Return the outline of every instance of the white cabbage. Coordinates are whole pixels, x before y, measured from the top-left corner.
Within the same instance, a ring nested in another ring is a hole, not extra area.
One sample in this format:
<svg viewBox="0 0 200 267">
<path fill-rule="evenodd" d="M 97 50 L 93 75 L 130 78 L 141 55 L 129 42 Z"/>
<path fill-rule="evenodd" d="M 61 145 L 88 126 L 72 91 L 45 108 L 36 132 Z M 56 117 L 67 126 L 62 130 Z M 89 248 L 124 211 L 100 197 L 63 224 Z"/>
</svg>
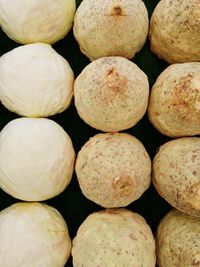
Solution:
<svg viewBox="0 0 200 267">
<path fill-rule="evenodd" d="M 0 23 L 3 30 L 10 38 L 20 43 L 24 44 L 36 42 L 43 42 L 51 44 L 61 39 L 68 33 L 72 26 L 76 5 L 75 0 L 13 0 L 0 0 Z"/>
<path fill-rule="evenodd" d="M 3 105 L 11 111 L 23 116 L 32 117 L 45 117 L 62 112 L 70 105 L 73 94 L 74 75 L 72 70 L 67 61 L 61 56 L 48 44 L 36 43 L 34 44 L 21 46 L 3 55 L 0 59 L 0 98 Z"/>
<path fill-rule="evenodd" d="M 66 223 L 60 213 L 54 208 L 44 204 L 38 203 L 17 203 L 7 208 L 0 212 L 0 267 L 64 267 L 69 257 L 71 246 L 71 242 Z"/>
<path fill-rule="evenodd" d="M 43 118 L 19 118 L 8 123 L 3 129 L 0 134 L 0 187 L 5 191 L 16 198 L 28 201 L 39 201 L 51 198 L 59 194 L 64 190 L 71 180 L 74 168 L 75 154 L 71 140 L 67 133 L 55 122 L 51 120 Z"/>
</svg>

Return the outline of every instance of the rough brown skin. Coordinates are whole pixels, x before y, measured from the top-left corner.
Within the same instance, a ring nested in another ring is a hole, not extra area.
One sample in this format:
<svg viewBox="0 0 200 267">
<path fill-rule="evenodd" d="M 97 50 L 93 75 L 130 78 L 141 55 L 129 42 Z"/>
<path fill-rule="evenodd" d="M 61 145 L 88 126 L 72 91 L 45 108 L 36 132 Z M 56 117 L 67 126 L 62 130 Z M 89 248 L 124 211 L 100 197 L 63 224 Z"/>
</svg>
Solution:
<svg viewBox="0 0 200 267">
<path fill-rule="evenodd" d="M 153 174 L 152 181 L 156 189 L 160 195 L 174 207 L 183 212 L 189 215 L 193 216 L 200 217 L 200 138 L 196 137 L 189 137 L 187 138 L 182 138 L 170 141 L 165 144 L 161 146 L 153 161 Z"/>
<path fill-rule="evenodd" d="M 75 169 L 80 187 L 84 195 L 89 199 L 102 206 L 107 208 L 122 207 L 126 206 L 140 197 L 149 186 L 151 179 L 151 161 L 142 143 L 134 137 L 128 134 L 122 133 L 111 134 L 105 133 L 103 134 L 98 134 L 88 140 L 79 152 L 77 157 Z"/>
<path fill-rule="evenodd" d="M 157 252 L 157 262 L 159 267 L 200 267 L 200 219 L 192 217 L 173 209 L 162 219 L 157 230 L 156 240 Z"/>
<path fill-rule="evenodd" d="M 122 56 L 130 59 L 143 47 L 147 36 L 149 23 L 148 14 L 143 1 L 139 0 L 100 0 L 96 1 L 92 0 L 83 0 L 77 10 L 74 20 L 74 26 L 73 28 L 75 37 L 80 46 L 81 51 L 91 60 L 94 60 L 101 57 L 110 56 Z"/>
<path fill-rule="evenodd" d="M 188 63 L 174 64 L 170 66 L 162 72 L 156 81 L 152 88 L 150 98 L 148 109 L 148 115 L 151 122 L 162 134 L 172 137 L 192 136 L 200 134 L 200 62 L 192 62 Z"/>
<path fill-rule="evenodd" d="M 200 0 L 186 0 L 182 1 L 178 0 L 161 0 L 155 9 L 151 18 L 150 24 L 149 39 L 150 37 L 151 50 L 160 58 L 170 63 L 187 62 L 196 61 L 200 61 Z"/>
<path fill-rule="evenodd" d="M 72 254 L 74 267 L 133 267 L 155 267 L 155 247 L 154 238 L 150 229 L 143 217 L 126 209 L 108 209 L 90 214 L 80 226 L 76 236 L 73 241 Z"/>
<path fill-rule="evenodd" d="M 75 81 L 74 88 L 74 98 L 76 107 L 79 115 L 86 123 L 95 128 L 105 132 L 115 132 L 127 129 L 135 125 L 143 116 L 147 109 L 149 93 L 149 86 L 146 74 L 132 62 L 122 57 L 104 57 L 94 61 L 84 68 Z"/>
</svg>

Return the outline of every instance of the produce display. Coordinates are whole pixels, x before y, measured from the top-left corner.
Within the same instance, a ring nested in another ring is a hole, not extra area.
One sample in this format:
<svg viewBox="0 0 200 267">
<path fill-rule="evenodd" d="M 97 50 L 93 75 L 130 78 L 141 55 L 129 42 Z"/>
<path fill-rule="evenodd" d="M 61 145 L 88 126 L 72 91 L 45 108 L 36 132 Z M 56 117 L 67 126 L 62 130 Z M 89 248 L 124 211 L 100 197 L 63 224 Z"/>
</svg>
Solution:
<svg viewBox="0 0 200 267">
<path fill-rule="evenodd" d="M 200 6 L 199 0 L 151 0 L 39 0 L 0 0 L 0 221 L 0 267 L 185 267 L 200 266 L 199 220 L 200 216 Z"/>
</svg>

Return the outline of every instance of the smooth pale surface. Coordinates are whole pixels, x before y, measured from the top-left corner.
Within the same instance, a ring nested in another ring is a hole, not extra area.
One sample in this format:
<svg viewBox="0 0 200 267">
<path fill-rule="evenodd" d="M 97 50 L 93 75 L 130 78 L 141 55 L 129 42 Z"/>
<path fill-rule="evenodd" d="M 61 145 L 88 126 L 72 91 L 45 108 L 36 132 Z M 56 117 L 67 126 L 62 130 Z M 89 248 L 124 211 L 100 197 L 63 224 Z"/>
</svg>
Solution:
<svg viewBox="0 0 200 267">
<path fill-rule="evenodd" d="M 96 1 L 92 0 L 83 0 L 76 12 L 74 20 L 74 35 L 80 46 L 81 51 L 92 60 L 106 56 L 122 56 L 128 58 L 133 58 L 136 53 L 141 50 L 146 40 L 148 31 L 149 22 L 147 10 L 142 0 L 100 0 Z"/>
<path fill-rule="evenodd" d="M 153 183 L 158 191 L 162 197 L 166 200 L 174 207 L 181 211 L 190 215 L 200 217 L 200 138 L 196 137 L 190 137 L 186 138 L 182 138 L 178 139 L 168 142 L 160 147 L 159 151 L 156 155 L 153 162 Z"/>
<path fill-rule="evenodd" d="M 95 128 L 107 132 L 115 132 L 127 129 L 133 126 L 142 118 L 146 111 L 148 102 L 149 92 L 149 85 L 147 76 L 136 64 L 122 57 L 105 57 L 96 60 L 86 66 L 79 76 L 75 80 L 74 92 L 75 104 L 79 115 L 86 123 Z"/>
<path fill-rule="evenodd" d="M 76 8 L 76 4 L 75 0 L 18 0 L 0 0 L 0 24 L 4 32 L 12 39 L 20 43 L 25 44 L 37 42 L 42 42 L 51 44 L 63 38 L 68 33 L 72 26 L 74 14 Z"/>
<path fill-rule="evenodd" d="M 72 251 L 73 263 L 73 267 L 97 267 L 101 266 L 108 267 L 123 267 L 132 266 L 155 267 L 155 242 L 150 228 L 147 224 L 143 217 L 136 213 L 134 213 L 125 209 L 112 209 L 94 213 L 88 216 L 79 228 L 76 236 L 73 241 Z"/>
<path fill-rule="evenodd" d="M 177 266 L 186 267 L 198 267 L 200 263 L 200 219 L 189 216 L 174 209 L 167 214 L 163 219 L 160 224 L 157 231 L 157 258 L 159 267 L 173 267 Z"/>
<path fill-rule="evenodd" d="M 196 61 L 200 61 L 200 0 L 186 0 L 182 1 L 178 0 L 161 0 L 158 4 L 153 13 L 151 18 L 150 27 L 150 32 L 149 34 L 151 46 L 152 51 L 157 54 L 160 58 L 165 60 L 170 63 L 187 62 Z"/>
<path fill-rule="evenodd" d="M 200 134 L 200 63 L 196 62 L 190 62 L 192 63 L 173 64 L 163 71 L 157 79 L 151 91 L 150 99 L 148 108 L 148 112 L 149 118 L 152 123 L 162 134 L 173 137 L 190 136 L 196 135 Z"/>
<path fill-rule="evenodd" d="M 60 213 L 55 209 L 47 205 L 38 203 L 22 203 L 22 202 L 13 205 L 5 209 L 0 212 L 0 266 L 5 267 L 63 267 L 69 258 L 71 246 L 71 241 L 68 233 L 68 229 L 66 223 Z"/>
<path fill-rule="evenodd" d="M 151 181 L 151 161 L 142 143 L 137 139 L 129 134 L 121 133 L 114 134 L 98 134 L 91 138 L 82 148 L 78 154 L 75 167 L 78 180 L 82 191 L 85 196 L 103 207 L 109 208 L 126 206 L 140 197 L 149 186 Z"/>
<path fill-rule="evenodd" d="M 69 183 L 72 177 L 75 155 L 71 140 L 67 133 L 55 122 L 51 120 L 42 118 L 35 119 L 33 118 L 20 118 L 12 121 L 7 124 L 0 133 L 0 187 L 5 191 L 16 198 L 28 201 L 40 201 L 51 198 L 61 193 Z"/>
<path fill-rule="evenodd" d="M 0 59 L 0 99 L 3 105 L 11 111 L 18 113 L 20 115 L 30 117 L 47 117 L 64 111 L 70 105 L 73 94 L 74 75 L 72 70 L 67 61 L 61 56 L 48 44 L 36 43 L 18 47 L 3 55 Z"/>
</svg>

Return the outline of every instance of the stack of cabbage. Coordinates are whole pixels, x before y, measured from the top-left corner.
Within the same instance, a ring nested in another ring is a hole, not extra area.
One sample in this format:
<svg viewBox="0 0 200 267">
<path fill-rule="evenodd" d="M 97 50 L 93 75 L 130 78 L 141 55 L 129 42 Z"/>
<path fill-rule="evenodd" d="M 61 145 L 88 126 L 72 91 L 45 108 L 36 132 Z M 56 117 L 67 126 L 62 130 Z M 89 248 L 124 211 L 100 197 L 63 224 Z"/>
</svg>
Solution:
<svg viewBox="0 0 200 267">
<path fill-rule="evenodd" d="M 2 189 L 17 199 L 28 201 L 42 201 L 53 197 L 59 194 L 64 190 L 71 180 L 74 168 L 75 152 L 70 138 L 61 126 L 49 119 L 42 118 L 64 111 L 70 104 L 73 94 L 74 74 L 67 61 L 54 50 L 50 44 L 55 42 L 62 38 L 68 33 L 72 26 L 75 9 L 75 0 L 61 0 L 55 1 L 49 0 L 35 1 L 31 0 L 27 1 L 23 0 L 8 1 L 0 0 L 0 21 L 2 29 L 14 40 L 24 45 L 12 50 L 1 57 L 0 62 L 0 98 L 3 105 L 11 111 L 26 117 L 13 120 L 4 127 L 0 134 L 0 185 Z M 69 258 L 71 247 L 71 243 L 66 222 L 57 210 L 49 206 L 35 202 L 26 203 L 20 202 L 9 207 L 0 213 L 0 266 L 9 267 L 29 267 L 34 266 L 63 267 Z"/>
</svg>

